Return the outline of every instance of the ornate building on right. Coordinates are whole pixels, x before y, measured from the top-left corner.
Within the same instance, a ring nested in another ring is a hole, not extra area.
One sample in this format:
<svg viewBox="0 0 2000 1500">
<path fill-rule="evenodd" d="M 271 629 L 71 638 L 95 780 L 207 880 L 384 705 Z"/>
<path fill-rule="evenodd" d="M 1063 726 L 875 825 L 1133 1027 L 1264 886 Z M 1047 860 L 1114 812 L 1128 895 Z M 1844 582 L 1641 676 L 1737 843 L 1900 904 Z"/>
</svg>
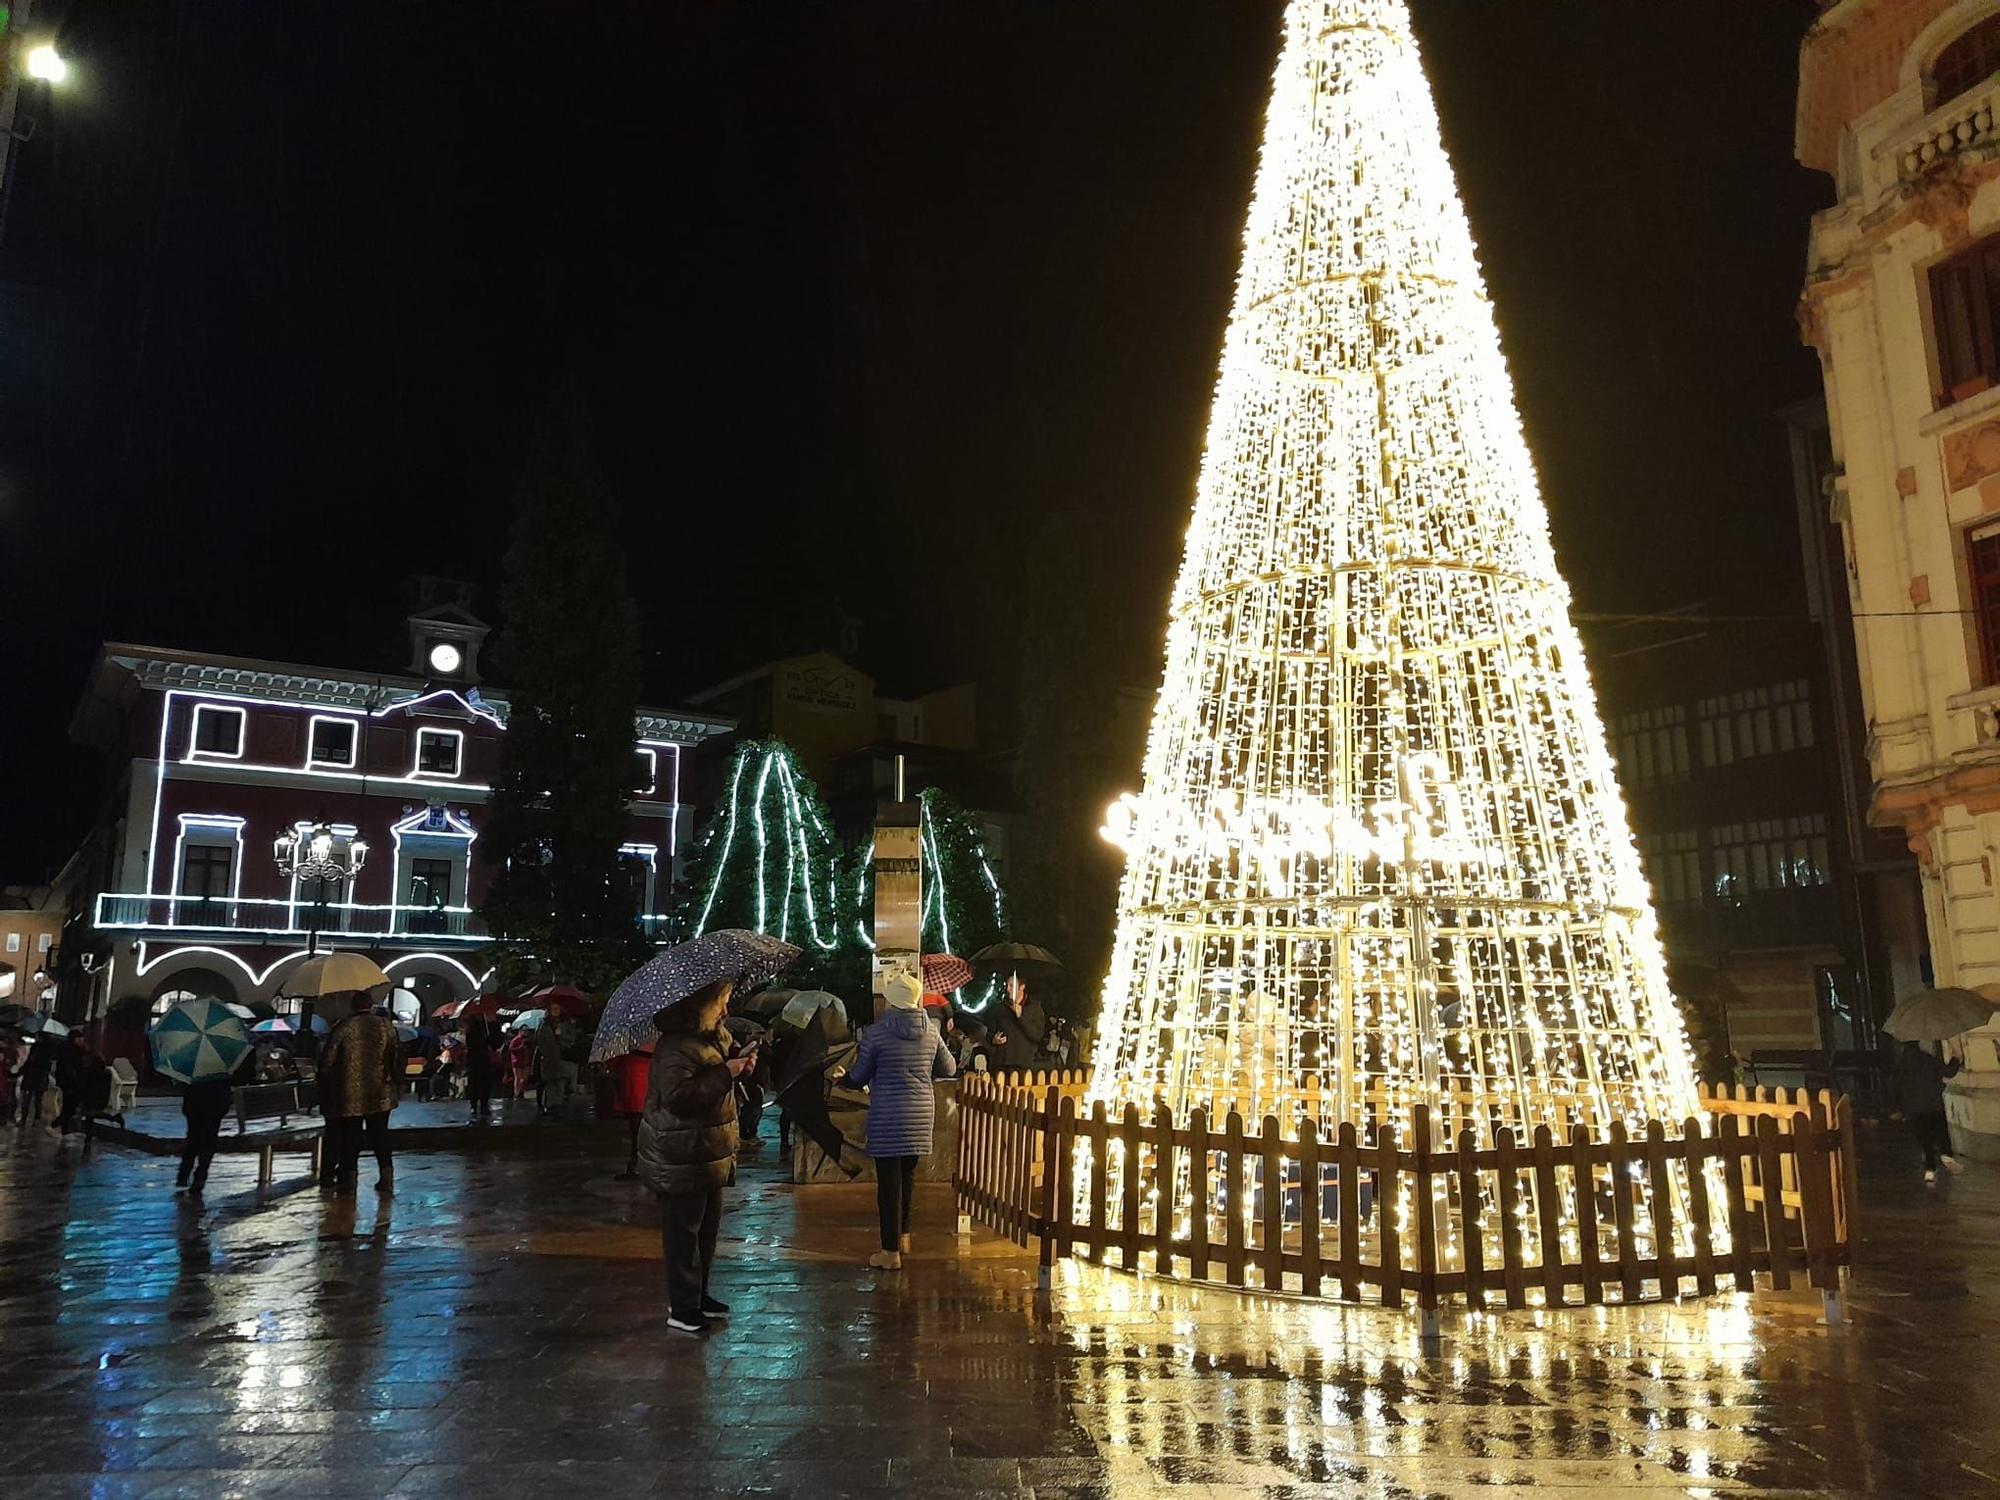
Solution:
<svg viewBox="0 0 2000 1500">
<path fill-rule="evenodd" d="M 1901 831 L 1920 862 L 1935 983 L 2000 992 L 2000 532 L 2000 119 L 2000 0 L 1830 0 L 1802 44 L 1796 142 L 1799 161 L 1833 178 L 1837 201 L 1813 221 L 1799 324 L 1824 370 L 1833 461 L 1824 499 L 1844 541 L 1871 780 L 1869 822 Z M 1947 1107 L 1958 1149 L 1971 1156 L 2000 1159 L 2000 1028 L 1986 1028 L 1966 1042 L 1966 1069 L 1952 1084 Z"/>
</svg>

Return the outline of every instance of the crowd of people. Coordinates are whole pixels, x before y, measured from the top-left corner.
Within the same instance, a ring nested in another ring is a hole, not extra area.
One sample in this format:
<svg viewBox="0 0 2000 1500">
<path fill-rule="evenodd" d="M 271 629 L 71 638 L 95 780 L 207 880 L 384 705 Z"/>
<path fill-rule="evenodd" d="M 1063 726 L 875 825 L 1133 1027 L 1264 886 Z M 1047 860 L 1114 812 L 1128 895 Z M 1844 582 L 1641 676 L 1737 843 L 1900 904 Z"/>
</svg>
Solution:
<svg viewBox="0 0 2000 1500">
<path fill-rule="evenodd" d="M 182 1088 L 185 1136 L 174 1188 L 193 1198 L 202 1196 L 237 1089 L 251 1083 L 310 1078 L 326 1133 L 321 1183 L 332 1194 L 354 1194 L 364 1151 L 376 1157 L 378 1193 L 395 1191 L 389 1117 L 413 1080 L 427 1097 L 464 1099 L 474 1122 L 486 1120 L 496 1097 L 534 1098 L 539 1116 L 557 1114 L 578 1086 L 591 1035 L 577 1019 L 550 1005 L 538 1026 L 508 1026 L 477 1012 L 417 1054 L 418 1071 L 394 1021 L 365 990 L 323 998 L 324 1036 L 309 1028 L 249 1050 L 233 1073 Z M 735 984 L 725 980 L 688 996 L 655 1015 L 656 1043 L 608 1063 L 606 1103 L 629 1124 L 627 1172 L 658 1196 L 671 1327 L 698 1334 L 729 1313 L 709 1288 L 716 1238 L 741 1139 L 746 1097 L 770 1080 L 768 1032 L 724 1025 Z M 875 1269 L 900 1270 L 911 1240 L 917 1170 L 934 1145 L 933 1083 L 963 1072 L 1060 1066 L 1065 1039 L 1017 978 L 1007 980 L 1005 1001 L 984 1018 L 956 1013 L 913 978 L 896 973 L 886 980 L 883 1015 L 863 1028 L 839 1084 L 868 1094 L 865 1150 L 876 1168 L 880 1247 L 868 1260 Z M 84 1041 L 52 1029 L 32 1039 L 0 1037 L 0 1098 L 10 1119 L 68 1135 L 111 1107 L 118 1085 L 109 1063 Z"/>
<path fill-rule="evenodd" d="M 0 1036 L 0 1108 L 8 1121 L 20 1127 L 41 1129 L 60 1137 L 89 1136 L 97 1120 L 111 1114 L 119 1085 L 111 1063 L 86 1040 L 50 1028 L 30 1037 L 11 1032 Z"/>
</svg>

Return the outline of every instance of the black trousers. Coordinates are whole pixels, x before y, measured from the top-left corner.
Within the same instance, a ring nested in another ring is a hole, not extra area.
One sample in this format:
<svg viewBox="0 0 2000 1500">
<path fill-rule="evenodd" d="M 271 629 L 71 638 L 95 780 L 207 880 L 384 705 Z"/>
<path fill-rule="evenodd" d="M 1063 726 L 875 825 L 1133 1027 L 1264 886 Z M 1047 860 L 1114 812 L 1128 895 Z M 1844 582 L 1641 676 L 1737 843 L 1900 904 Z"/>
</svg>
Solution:
<svg viewBox="0 0 2000 1500">
<path fill-rule="evenodd" d="M 919 1158 L 912 1156 L 875 1158 L 882 1250 L 895 1251 L 899 1249 L 901 1235 L 908 1234 L 911 1228 L 915 1177 Z"/>
<path fill-rule="evenodd" d="M 468 1089 L 467 1094 L 470 1107 L 474 1113 L 483 1113 L 490 1103 L 493 1092 L 493 1070 L 489 1067 L 470 1067 L 467 1072 Z"/>
<path fill-rule="evenodd" d="M 40 1125 L 44 1098 L 48 1086 L 46 1081 L 23 1083 L 21 1091 L 21 1119 L 23 1124 Z"/>
<path fill-rule="evenodd" d="M 1941 1156 L 1951 1154 L 1951 1145 L 1946 1114 L 1941 1110 L 1907 1116 L 1907 1122 L 1916 1141 L 1923 1153 L 1925 1169 L 1932 1171 L 1939 1170 Z"/>
<path fill-rule="evenodd" d="M 334 1122 L 337 1128 L 333 1181 L 344 1187 L 354 1187 L 364 1136 L 375 1157 L 381 1177 L 389 1180 L 393 1172 L 388 1125 L 388 1111 L 359 1116 L 340 1118 Z"/>
<path fill-rule="evenodd" d="M 722 1209 L 722 1189 L 718 1187 L 695 1192 L 659 1195 L 662 1217 L 662 1246 L 670 1313 L 691 1317 L 697 1314 L 707 1293 Z"/>
<path fill-rule="evenodd" d="M 186 1121 L 186 1137 L 176 1180 L 176 1186 L 191 1186 L 199 1192 L 205 1185 L 223 1121 L 219 1116 L 189 1117 Z"/>
</svg>

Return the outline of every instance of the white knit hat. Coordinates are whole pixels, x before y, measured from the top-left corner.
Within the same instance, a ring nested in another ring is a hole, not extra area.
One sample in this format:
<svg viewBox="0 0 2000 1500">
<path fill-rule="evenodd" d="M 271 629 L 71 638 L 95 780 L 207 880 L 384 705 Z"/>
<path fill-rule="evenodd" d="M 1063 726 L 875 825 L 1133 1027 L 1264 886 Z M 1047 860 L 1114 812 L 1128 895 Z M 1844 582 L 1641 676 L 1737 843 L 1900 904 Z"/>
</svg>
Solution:
<svg viewBox="0 0 2000 1500">
<path fill-rule="evenodd" d="M 890 974 L 884 981 L 883 987 L 886 1003 L 891 1009 L 916 1010 L 921 1009 L 923 992 L 921 982 L 901 970 Z"/>
</svg>

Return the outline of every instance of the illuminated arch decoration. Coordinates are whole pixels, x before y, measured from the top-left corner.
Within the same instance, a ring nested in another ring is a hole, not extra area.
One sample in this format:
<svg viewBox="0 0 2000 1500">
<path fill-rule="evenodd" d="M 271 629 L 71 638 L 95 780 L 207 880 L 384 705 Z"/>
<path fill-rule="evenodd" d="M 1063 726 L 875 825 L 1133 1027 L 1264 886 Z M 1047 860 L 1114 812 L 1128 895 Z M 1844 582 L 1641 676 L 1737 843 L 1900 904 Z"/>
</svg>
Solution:
<svg viewBox="0 0 2000 1500">
<path fill-rule="evenodd" d="M 1680 1122 L 1697 1113 L 1695 1080 L 1650 907 L 1477 262 L 1403 0 L 1291 0 L 1184 558 L 1172 599 L 1141 795 L 1123 800 L 1106 831 L 1128 849 L 1091 1094 L 1113 1106 L 1195 1105 L 1330 1129 L 1351 1121 L 1368 1141 L 1389 1125 L 1407 1142 L 1422 1104 L 1439 1139 L 1473 1131 Z"/>
</svg>

